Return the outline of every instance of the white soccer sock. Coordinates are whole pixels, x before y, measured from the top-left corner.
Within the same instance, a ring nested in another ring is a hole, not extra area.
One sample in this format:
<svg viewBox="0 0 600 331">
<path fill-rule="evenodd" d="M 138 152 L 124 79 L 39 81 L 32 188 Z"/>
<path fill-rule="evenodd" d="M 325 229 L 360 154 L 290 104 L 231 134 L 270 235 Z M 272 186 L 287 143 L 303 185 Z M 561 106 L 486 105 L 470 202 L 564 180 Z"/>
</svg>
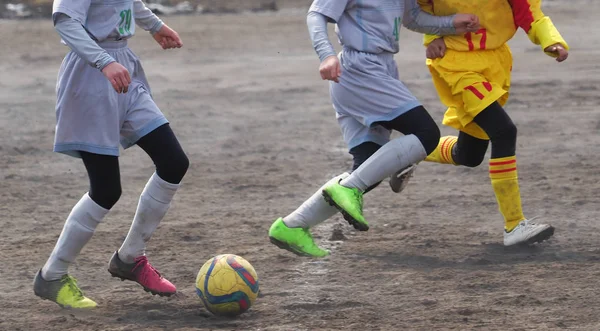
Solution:
<svg viewBox="0 0 600 331">
<path fill-rule="evenodd" d="M 146 185 L 140 197 L 138 205 L 134 219 L 128 234 L 118 252 L 119 258 L 126 263 L 133 263 L 135 258 L 145 255 L 146 244 L 149 240 L 168 210 L 171 202 L 180 184 L 174 184 L 166 182 L 154 173 Z"/>
<path fill-rule="evenodd" d="M 74 262 L 81 250 L 91 238 L 96 228 L 109 211 L 95 203 L 87 193 L 86 193 L 73 208 L 67 219 L 56 244 L 49 258 L 42 269 L 42 277 L 48 281 L 57 280 L 67 273 L 69 265 Z"/>
<path fill-rule="evenodd" d="M 310 228 L 328 219 L 337 213 L 339 211 L 334 207 L 329 205 L 323 197 L 322 192 L 324 187 L 333 181 L 338 181 L 349 176 L 348 172 L 343 174 L 339 175 L 329 181 L 293 212 L 287 216 L 283 218 L 283 222 L 290 228 Z"/>
<path fill-rule="evenodd" d="M 339 183 L 345 187 L 356 188 L 362 191 L 390 176 L 399 170 L 424 160 L 427 155 L 421 141 L 413 134 L 397 138 L 389 142 L 384 145 L 346 178 Z"/>
</svg>

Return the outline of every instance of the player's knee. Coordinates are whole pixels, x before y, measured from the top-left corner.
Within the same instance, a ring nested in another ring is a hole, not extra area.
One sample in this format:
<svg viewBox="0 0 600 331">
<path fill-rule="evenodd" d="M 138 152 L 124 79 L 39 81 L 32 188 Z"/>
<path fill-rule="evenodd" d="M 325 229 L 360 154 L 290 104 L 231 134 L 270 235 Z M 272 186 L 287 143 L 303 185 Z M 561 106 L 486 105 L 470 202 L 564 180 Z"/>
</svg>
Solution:
<svg viewBox="0 0 600 331">
<path fill-rule="evenodd" d="M 420 130 L 414 133 L 417 137 L 423 146 L 425 150 L 427 155 L 431 154 L 437 147 L 438 144 L 441 137 L 441 134 L 438 126 L 433 122 L 425 126 Z"/>
<path fill-rule="evenodd" d="M 190 163 L 189 159 L 186 154 L 182 152 L 179 156 L 174 166 L 176 174 L 180 177 L 180 181 L 181 181 L 187 172 L 188 168 L 189 170 Z"/>
<path fill-rule="evenodd" d="M 517 128 L 511 120 L 508 123 L 498 128 L 494 134 L 490 136 L 490 140 L 492 145 L 492 157 L 506 157 L 515 155 L 516 149 L 517 132 Z"/>
<path fill-rule="evenodd" d="M 478 167 L 483 161 L 485 157 L 485 154 L 477 154 L 473 153 L 465 156 L 458 157 L 457 163 L 463 166 L 474 168 L 474 167 Z"/>
<path fill-rule="evenodd" d="M 185 153 L 182 151 L 166 159 L 162 162 L 156 164 L 156 170 L 159 177 L 166 181 L 170 183 L 176 184 L 180 183 L 189 168 L 190 163 L 189 159 Z"/>
<path fill-rule="evenodd" d="M 93 187 L 89 193 L 91 199 L 99 205 L 104 208 L 109 210 L 117 203 L 121 196 L 122 192 L 120 183 L 114 184 L 106 183 L 105 185 Z"/>
<path fill-rule="evenodd" d="M 361 144 L 352 148 L 349 152 L 353 157 L 353 163 L 352 170 L 354 171 L 380 148 L 382 146 L 373 142 L 365 142 Z"/>
<path fill-rule="evenodd" d="M 506 141 L 514 141 L 516 145 L 517 133 L 517 128 L 515 124 L 511 121 L 505 125 L 499 130 L 496 137 Z"/>
</svg>

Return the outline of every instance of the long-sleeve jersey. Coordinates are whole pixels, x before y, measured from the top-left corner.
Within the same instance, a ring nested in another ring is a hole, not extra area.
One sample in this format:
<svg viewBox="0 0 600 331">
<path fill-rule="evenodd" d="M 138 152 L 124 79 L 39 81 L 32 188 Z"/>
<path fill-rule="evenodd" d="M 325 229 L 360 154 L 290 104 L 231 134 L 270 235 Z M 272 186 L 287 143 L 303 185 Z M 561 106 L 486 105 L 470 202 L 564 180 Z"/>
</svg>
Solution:
<svg viewBox="0 0 600 331">
<path fill-rule="evenodd" d="M 326 22 L 335 22 L 339 41 L 345 47 L 362 52 L 377 54 L 382 53 L 398 53 L 400 28 L 404 26 L 412 30 L 424 33 L 433 33 L 444 35 L 455 33 L 452 14 L 446 17 L 436 17 L 422 11 L 416 0 L 314 0 L 309 10 L 307 22 L 313 45 L 321 58 L 331 55 L 334 47 L 328 42 Z"/>
<path fill-rule="evenodd" d="M 145 30 L 155 34 L 164 24 L 152 11 L 147 8 L 141 0 L 116 0 L 109 3 L 102 0 L 54 0 L 53 17 L 55 27 L 63 42 L 89 64 L 100 70 L 115 60 L 96 43 L 111 40 L 115 41 L 129 39 L 134 35 L 136 24 Z"/>
<path fill-rule="evenodd" d="M 545 16 L 541 9 L 541 0 L 418 0 L 419 4 L 423 10 L 435 15 L 443 16 L 459 13 L 470 13 L 478 16 L 482 27 L 477 33 L 468 33 L 458 36 L 443 36 L 447 48 L 458 51 L 470 51 L 488 49 L 495 49 L 501 46 L 511 39 L 519 28 L 523 29 L 533 43 L 539 45 L 544 49 L 555 44 L 560 44 L 568 50 L 567 44 L 553 24 L 549 17 Z M 426 35 L 424 41 L 426 46 L 440 36 Z"/>
</svg>

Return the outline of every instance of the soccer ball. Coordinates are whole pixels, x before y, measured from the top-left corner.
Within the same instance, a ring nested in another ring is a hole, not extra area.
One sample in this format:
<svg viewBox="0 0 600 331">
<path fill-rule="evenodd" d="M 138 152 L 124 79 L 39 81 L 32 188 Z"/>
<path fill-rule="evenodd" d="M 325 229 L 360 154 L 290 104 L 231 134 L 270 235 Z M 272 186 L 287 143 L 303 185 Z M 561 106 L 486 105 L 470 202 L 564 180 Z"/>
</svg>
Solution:
<svg viewBox="0 0 600 331">
<path fill-rule="evenodd" d="M 196 280 L 196 291 L 207 310 L 215 315 L 222 316 L 236 316 L 241 314 L 248 310 L 252 305 L 257 297 L 259 290 L 258 278 L 256 272 L 250 263 L 241 257 L 231 254 L 224 254 L 213 257 L 204 264 L 199 271 Z"/>
</svg>

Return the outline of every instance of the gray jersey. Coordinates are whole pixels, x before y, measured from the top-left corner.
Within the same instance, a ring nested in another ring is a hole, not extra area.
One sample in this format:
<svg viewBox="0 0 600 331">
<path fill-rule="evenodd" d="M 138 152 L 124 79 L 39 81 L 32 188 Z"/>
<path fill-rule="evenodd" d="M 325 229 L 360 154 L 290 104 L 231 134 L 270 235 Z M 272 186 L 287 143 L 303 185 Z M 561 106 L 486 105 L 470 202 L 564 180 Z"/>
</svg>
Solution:
<svg viewBox="0 0 600 331">
<path fill-rule="evenodd" d="M 309 10 L 326 16 L 332 21 L 337 23 L 336 30 L 340 43 L 345 47 L 361 52 L 377 54 L 387 52 L 396 54 L 399 50 L 399 37 L 402 24 L 421 32 L 440 32 L 440 34 L 452 34 L 454 30 L 451 16 L 441 17 L 435 17 L 422 12 L 415 0 L 315 0 Z"/>
<path fill-rule="evenodd" d="M 155 31 L 162 26 L 162 21 L 145 6 L 141 0 L 55 0 L 53 4 L 53 16 L 54 20 L 60 12 L 69 16 L 83 25 L 87 32 L 95 41 L 100 42 L 114 40 L 126 40 L 134 35 L 136 24 L 148 31 Z"/>
</svg>

